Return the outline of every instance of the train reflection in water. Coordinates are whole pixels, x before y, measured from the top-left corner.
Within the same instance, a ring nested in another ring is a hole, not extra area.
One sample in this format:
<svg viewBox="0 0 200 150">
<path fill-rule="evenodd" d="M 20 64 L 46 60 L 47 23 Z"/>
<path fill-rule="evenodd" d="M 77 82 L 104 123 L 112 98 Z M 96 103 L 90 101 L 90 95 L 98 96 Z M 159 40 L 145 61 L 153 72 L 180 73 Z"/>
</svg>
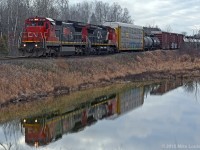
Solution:
<svg viewBox="0 0 200 150">
<path fill-rule="evenodd" d="M 183 81 L 181 80 L 176 80 L 175 82 L 167 81 L 160 83 L 157 87 L 153 87 L 155 88 L 151 90 L 150 94 L 153 95 L 162 95 L 172 90 L 182 86 L 183 85 Z"/>
<path fill-rule="evenodd" d="M 72 110 L 67 110 L 62 113 L 58 111 L 33 117 L 23 119 L 22 124 L 25 130 L 25 141 L 28 145 L 37 147 L 46 145 L 61 138 L 63 134 L 75 132 L 82 130 L 87 126 L 89 126 L 95 123 L 99 120 L 106 118 L 110 119 L 114 119 L 123 114 L 140 106 L 144 103 L 144 87 L 138 87 L 136 88 L 130 89 L 120 93 L 102 96 L 90 101 L 81 104 L 76 107 Z"/>
</svg>

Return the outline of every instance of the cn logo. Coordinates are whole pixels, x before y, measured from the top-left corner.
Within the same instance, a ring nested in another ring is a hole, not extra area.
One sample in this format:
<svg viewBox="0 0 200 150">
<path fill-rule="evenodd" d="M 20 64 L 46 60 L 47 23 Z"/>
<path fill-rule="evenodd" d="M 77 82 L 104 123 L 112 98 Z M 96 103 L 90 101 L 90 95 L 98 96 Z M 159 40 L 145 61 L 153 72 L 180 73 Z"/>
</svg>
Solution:
<svg viewBox="0 0 200 150">
<path fill-rule="evenodd" d="M 102 34 L 99 30 L 97 33 L 97 39 L 102 39 Z"/>
<path fill-rule="evenodd" d="M 28 37 L 38 37 L 38 33 L 28 32 Z"/>
</svg>

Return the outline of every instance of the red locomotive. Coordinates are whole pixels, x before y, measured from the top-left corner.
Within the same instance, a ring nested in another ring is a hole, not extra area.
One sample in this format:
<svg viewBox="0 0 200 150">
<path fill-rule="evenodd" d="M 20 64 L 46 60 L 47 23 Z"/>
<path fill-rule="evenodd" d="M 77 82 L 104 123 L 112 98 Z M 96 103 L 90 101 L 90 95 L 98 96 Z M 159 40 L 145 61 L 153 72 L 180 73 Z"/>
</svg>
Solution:
<svg viewBox="0 0 200 150">
<path fill-rule="evenodd" d="M 82 23 L 80 22 L 69 21 L 65 22 L 56 20 L 50 18 L 38 17 L 34 17 L 32 18 L 28 18 L 25 22 L 25 26 L 21 36 L 21 42 L 20 46 L 19 51 L 22 55 L 29 56 L 43 56 L 72 55 L 79 54 L 98 53 L 104 51 L 115 52 L 117 43 L 116 40 L 116 36 L 115 29 L 107 26 L 100 26 Z"/>
</svg>

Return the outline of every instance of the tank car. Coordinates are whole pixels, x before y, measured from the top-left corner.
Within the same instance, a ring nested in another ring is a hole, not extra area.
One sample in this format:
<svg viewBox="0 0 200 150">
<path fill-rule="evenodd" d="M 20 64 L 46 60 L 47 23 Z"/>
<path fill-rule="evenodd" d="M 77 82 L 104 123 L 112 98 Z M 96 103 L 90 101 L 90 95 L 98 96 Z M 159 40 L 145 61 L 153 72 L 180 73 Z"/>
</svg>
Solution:
<svg viewBox="0 0 200 150">
<path fill-rule="evenodd" d="M 153 49 L 159 49 L 160 47 L 160 41 L 157 37 L 151 36 L 151 38 L 153 42 Z"/>
<path fill-rule="evenodd" d="M 144 39 L 144 49 L 146 50 L 150 50 L 152 48 L 153 44 L 152 38 L 148 36 L 145 36 Z"/>
<path fill-rule="evenodd" d="M 144 49 L 147 50 L 151 50 L 160 49 L 160 41 L 156 36 L 155 38 L 152 34 L 151 36 L 145 36 L 144 39 Z"/>
</svg>

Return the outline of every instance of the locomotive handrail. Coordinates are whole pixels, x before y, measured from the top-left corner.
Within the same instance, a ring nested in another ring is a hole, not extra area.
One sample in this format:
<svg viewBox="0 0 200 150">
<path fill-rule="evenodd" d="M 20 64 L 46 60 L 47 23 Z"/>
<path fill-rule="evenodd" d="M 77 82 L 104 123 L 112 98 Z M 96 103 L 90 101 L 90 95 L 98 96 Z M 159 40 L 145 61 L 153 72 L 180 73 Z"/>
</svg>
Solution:
<svg viewBox="0 0 200 150">
<path fill-rule="evenodd" d="M 79 43 L 83 43 L 81 44 L 86 43 L 82 41 L 82 35 L 80 34 L 73 34 L 73 36 L 71 35 L 67 35 L 61 34 L 61 38 L 62 36 L 61 40 L 62 38 L 61 42 L 68 42 Z"/>
<path fill-rule="evenodd" d="M 91 42 L 89 38 L 88 37 L 87 35 L 86 37 L 86 41 L 88 48 L 91 48 Z"/>
<path fill-rule="evenodd" d="M 22 35 L 22 31 L 19 36 L 18 43 L 18 49 L 20 47 Z"/>
<path fill-rule="evenodd" d="M 42 43 L 44 49 L 44 41 L 45 43 L 43 35 L 40 31 L 40 33 L 42 38 Z"/>
</svg>

